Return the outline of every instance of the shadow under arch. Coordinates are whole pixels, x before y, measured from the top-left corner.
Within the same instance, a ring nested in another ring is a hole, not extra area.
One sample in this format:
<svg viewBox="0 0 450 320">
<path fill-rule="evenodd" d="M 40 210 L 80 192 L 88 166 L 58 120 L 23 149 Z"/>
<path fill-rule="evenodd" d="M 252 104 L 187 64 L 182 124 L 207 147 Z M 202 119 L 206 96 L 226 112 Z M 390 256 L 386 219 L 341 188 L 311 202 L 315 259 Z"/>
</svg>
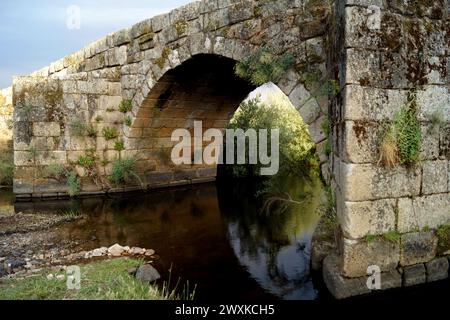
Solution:
<svg viewBox="0 0 450 320">
<path fill-rule="evenodd" d="M 203 132 L 211 128 L 224 130 L 235 112 L 243 100 L 255 89 L 253 85 L 235 75 L 234 68 L 236 60 L 216 54 L 196 54 L 174 68 L 169 68 L 152 87 L 139 107 L 133 109 L 134 118 L 129 128 L 124 128 L 126 155 L 136 156 L 138 160 L 138 171 L 144 178 L 144 184 L 148 187 L 156 187 L 164 185 L 185 184 L 209 181 L 214 180 L 217 175 L 217 166 L 204 164 L 190 165 L 174 165 L 171 158 L 172 149 L 178 142 L 171 141 L 172 132 L 177 129 L 187 129 L 193 138 L 194 132 L 194 121 L 201 121 Z M 287 72 L 284 78 L 280 79 L 280 89 L 287 95 L 294 106 L 298 105 L 302 97 L 309 96 L 308 91 L 301 85 L 286 88 L 286 78 L 292 78 L 292 72 Z M 312 107 L 319 109 L 317 102 L 312 98 Z M 314 134 L 310 131 L 315 142 Z"/>
</svg>

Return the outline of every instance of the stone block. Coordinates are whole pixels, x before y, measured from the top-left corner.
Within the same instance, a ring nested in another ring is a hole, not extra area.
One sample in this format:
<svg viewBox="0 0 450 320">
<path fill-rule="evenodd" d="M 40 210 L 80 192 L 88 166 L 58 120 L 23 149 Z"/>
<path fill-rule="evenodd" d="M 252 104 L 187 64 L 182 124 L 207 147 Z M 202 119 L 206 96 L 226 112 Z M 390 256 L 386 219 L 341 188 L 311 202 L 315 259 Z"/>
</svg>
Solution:
<svg viewBox="0 0 450 320">
<path fill-rule="evenodd" d="M 350 239 L 359 239 L 364 237 L 367 235 L 380 235 L 396 229 L 396 216 L 395 212 L 396 204 L 396 199 L 382 199 L 382 200 L 359 202 L 346 202 L 341 206 L 337 207 L 343 209 L 343 212 L 338 212 L 338 214 L 340 225 L 345 236 Z"/>
<path fill-rule="evenodd" d="M 388 168 L 380 167 L 370 164 L 349 164 L 341 161 L 340 175 L 340 179 L 343 195 L 346 201 L 360 201 L 373 200 L 385 198 L 393 198 L 409 196 L 416 196 L 420 194 L 421 172 L 420 168 L 408 168 L 404 167 Z"/>
<path fill-rule="evenodd" d="M 382 129 L 378 123 L 360 120 L 355 121 L 346 121 L 344 124 L 343 161 L 354 163 L 377 163 L 379 158 L 379 146 L 382 133 Z"/>
<path fill-rule="evenodd" d="M 56 122 L 34 122 L 33 125 L 33 135 L 35 136 L 39 136 L 52 137 L 50 136 L 56 137 L 60 136 L 60 124 Z"/>
<path fill-rule="evenodd" d="M 398 202 L 398 228 L 399 232 L 404 233 L 410 232 L 418 230 L 422 230 L 427 227 L 435 229 L 442 225 L 450 223 L 450 216 L 449 212 L 450 204 L 450 197 L 448 193 L 444 194 L 439 194 L 413 198 L 401 198 Z"/>
<path fill-rule="evenodd" d="M 448 179 L 447 175 L 448 169 L 448 163 L 445 159 L 445 161 L 427 161 L 423 163 L 422 193 L 423 194 L 429 194 L 442 193 L 447 192 L 447 185 Z"/>
<path fill-rule="evenodd" d="M 449 267 L 449 262 L 447 258 L 446 257 L 442 257 L 433 260 L 425 264 L 427 277 L 427 282 L 431 282 L 436 281 L 447 279 L 449 274 L 448 275 Z"/>
<path fill-rule="evenodd" d="M 416 264 L 418 265 L 409 266 L 404 268 L 403 273 L 403 285 L 406 287 L 422 284 L 426 282 L 426 277 L 427 279 L 425 266 L 422 264 Z"/>
<path fill-rule="evenodd" d="M 400 265 L 405 266 L 428 262 L 433 259 L 436 255 L 437 244 L 438 240 L 433 230 L 428 232 L 417 232 L 405 234 L 401 236 L 400 261 Z"/>
<path fill-rule="evenodd" d="M 346 278 L 341 275 L 340 260 L 338 256 L 334 255 L 329 255 L 324 259 L 323 264 L 323 278 L 326 285 L 331 294 L 337 299 L 343 299 L 348 298 L 352 296 L 365 294 L 370 293 L 370 291 L 367 286 L 366 277 L 354 278 Z M 364 276 L 366 275 L 364 272 Z"/>
<path fill-rule="evenodd" d="M 356 85 L 347 85 L 344 90 L 344 97 L 345 101 L 343 107 L 343 113 L 345 120 L 354 120 L 375 121 L 392 120 L 394 116 L 407 101 L 407 97 L 406 92 L 398 90 L 381 89 Z"/>
<path fill-rule="evenodd" d="M 342 267 L 343 275 L 347 277 L 360 277 L 366 275 L 368 267 L 374 265 L 378 266 L 382 272 L 391 270 L 397 267 L 400 257 L 400 246 L 398 243 L 390 242 L 381 238 L 369 243 L 364 240 L 360 241 L 345 239 L 342 244 L 343 259 Z"/>
</svg>

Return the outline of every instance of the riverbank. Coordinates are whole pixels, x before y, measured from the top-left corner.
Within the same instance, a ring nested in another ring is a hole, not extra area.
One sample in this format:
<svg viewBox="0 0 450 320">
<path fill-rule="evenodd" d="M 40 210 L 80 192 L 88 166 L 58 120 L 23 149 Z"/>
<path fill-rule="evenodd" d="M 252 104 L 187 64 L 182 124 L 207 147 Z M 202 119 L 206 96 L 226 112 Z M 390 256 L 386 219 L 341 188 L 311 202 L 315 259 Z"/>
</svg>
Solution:
<svg viewBox="0 0 450 320">
<path fill-rule="evenodd" d="M 193 294 L 189 294 L 189 290 L 185 295 L 179 295 L 165 285 L 160 288 L 156 285 L 141 281 L 133 276 L 133 271 L 143 264 L 144 260 L 133 258 L 118 258 L 92 262 L 80 266 L 80 273 L 81 277 L 78 289 L 74 286 L 73 288 L 67 286 L 66 268 L 55 267 L 43 269 L 26 276 L 7 279 L 0 279 L 0 300 L 114 300 L 167 300 L 192 299 Z"/>
</svg>

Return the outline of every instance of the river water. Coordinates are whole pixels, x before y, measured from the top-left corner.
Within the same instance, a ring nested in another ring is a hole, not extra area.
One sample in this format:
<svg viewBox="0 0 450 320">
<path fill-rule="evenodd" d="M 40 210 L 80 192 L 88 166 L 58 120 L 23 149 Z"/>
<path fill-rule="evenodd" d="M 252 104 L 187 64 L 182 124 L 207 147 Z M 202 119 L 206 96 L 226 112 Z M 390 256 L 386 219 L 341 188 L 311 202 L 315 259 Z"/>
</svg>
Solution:
<svg viewBox="0 0 450 320">
<path fill-rule="evenodd" d="M 264 301 L 279 299 L 314 300 L 318 295 L 310 274 L 310 254 L 311 238 L 319 219 L 318 209 L 322 195 L 321 181 L 295 181 L 293 190 L 294 194 L 301 197 L 300 203 L 285 205 L 274 204 L 268 207 L 266 202 L 255 196 L 259 189 L 252 183 L 213 183 L 141 193 L 126 194 L 112 197 L 97 197 L 68 201 L 39 201 L 14 204 L 16 212 L 77 211 L 86 215 L 84 219 L 60 227 L 61 237 L 78 241 L 84 244 L 77 249 L 88 250 L 117 243 L 155 249 L 160 258 L 156 265 L 166 281 L 170 273 L 172 284 L 179 279 L 181 284 L 189 282 L 191 288 L 196 285 L 196 299 L 203 300 L 238 299 Z M 0 203 L 2 210 L 13 210 L 13 198 L 10 192 L 2 191 Z"/>
</svg>

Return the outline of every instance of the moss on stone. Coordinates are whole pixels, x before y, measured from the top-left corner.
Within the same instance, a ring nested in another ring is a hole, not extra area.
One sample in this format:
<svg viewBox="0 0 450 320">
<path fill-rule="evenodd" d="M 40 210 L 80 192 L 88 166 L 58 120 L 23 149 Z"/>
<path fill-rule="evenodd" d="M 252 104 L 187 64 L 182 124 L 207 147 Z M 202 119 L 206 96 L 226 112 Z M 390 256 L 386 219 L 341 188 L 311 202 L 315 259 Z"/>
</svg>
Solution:
<svg viewBox="0 0 450 320">
<path fill-rule="evenodd" d="M 436 234 L 438 238 L 438 254 L 441 255 L 445 253 L 450 250 L 450 225 L 442 225 L 436 232 Z"/>
<path fill-rule="evenodd" d="M 163 69 L 165 64 L 167 61 L 169 56 L 172 51 L 170 48 L 164 47 L 166 48 L 163 48 L 161 55 L 158 59 L 155 60 L 156 66 L 157 64 L 160 69 Z"/>
<path fill-rule="evenodd" d="M 180 36 L 184 35 L 188 27 L 188 22 L 184 20 L 180 20 L 176 22 L 175 21 L 174 26 L 175 28 L 178 36 L 180 37 Z"/>
</svg>

